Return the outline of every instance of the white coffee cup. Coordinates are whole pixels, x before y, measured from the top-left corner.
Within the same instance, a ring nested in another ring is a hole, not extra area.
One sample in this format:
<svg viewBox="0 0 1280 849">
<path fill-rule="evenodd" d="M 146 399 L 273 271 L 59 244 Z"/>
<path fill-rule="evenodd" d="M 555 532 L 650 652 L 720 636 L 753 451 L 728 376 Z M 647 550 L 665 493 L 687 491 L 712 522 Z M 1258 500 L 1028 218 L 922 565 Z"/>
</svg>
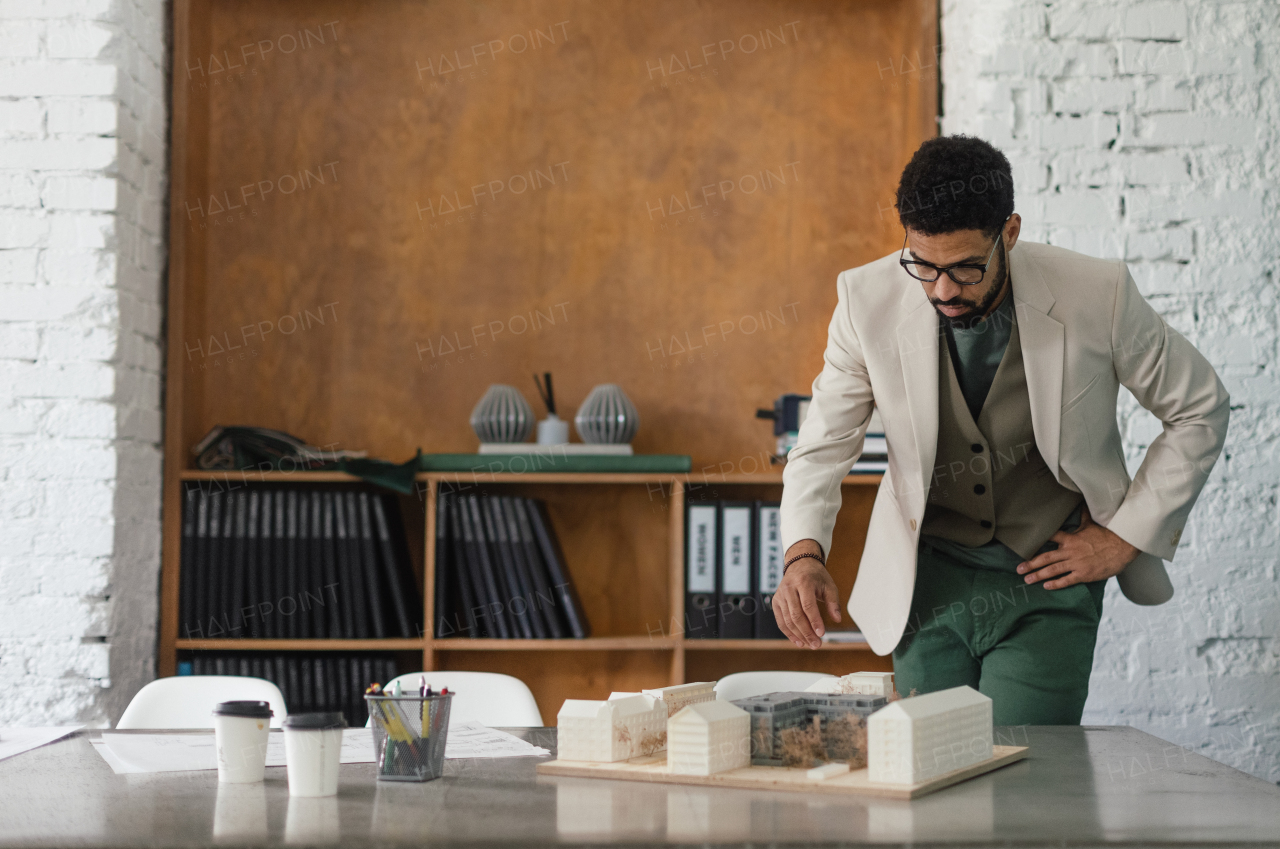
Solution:
<svg viewBox="0 0 1280 849">
<path fill-rule="evenodd" d="M 267 701 L 229 701 L 218 704 L 213 713 L 219 781 L 225 783 L 253 783 L 263 781 L 265 768 L 270 721 L 273 714 Z"/>
<path fill-rule="evenodd" d="M 343 730 L 346 724 L 343 715 L 337 712 L 321 713 L 291 714 L 283 722 L 288 780 L 291 796 L 306 797 L 336 796 Z"/>
</svg>

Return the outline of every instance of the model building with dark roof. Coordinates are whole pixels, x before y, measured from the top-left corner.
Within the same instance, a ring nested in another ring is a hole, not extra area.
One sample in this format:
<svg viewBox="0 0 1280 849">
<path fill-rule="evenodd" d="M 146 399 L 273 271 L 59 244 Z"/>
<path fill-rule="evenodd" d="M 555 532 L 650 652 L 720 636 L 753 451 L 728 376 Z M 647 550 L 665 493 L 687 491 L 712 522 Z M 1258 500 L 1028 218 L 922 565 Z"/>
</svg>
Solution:
<svg viewBox="0 0 1280 849">
<path fill-rule="evenodd" d="M 865 718 L 888 703 L 882 696 L 801 692 L 778 692 L 732 701 L 751 717 L 751 761 L 753 765 L 809 767 L 832 761 L 857 761 L 860 766 L 866 755 Z"/>
</svg>

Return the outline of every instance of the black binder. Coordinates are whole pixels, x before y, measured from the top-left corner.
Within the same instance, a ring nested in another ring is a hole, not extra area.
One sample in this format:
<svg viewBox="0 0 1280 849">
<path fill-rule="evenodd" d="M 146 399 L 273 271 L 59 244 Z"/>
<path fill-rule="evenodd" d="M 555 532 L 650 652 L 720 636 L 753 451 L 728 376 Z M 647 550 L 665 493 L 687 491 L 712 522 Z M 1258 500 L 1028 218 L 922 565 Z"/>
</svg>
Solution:
<svg viewBox="0 0 1280 849">
<path fill-rule="evenodd" d="M 491 636 L 502 639 L 511 639 L 512 632 L 506 613 L 501 586 L 498 582 L 496 571 L 490 558 L 478 496 L 464 496 L 463 527 L 469 556 L 468 560 L 479 574 L 483 593 L 477 596 L 477 603 L 484 607 L 485 625 Z"/>
<path fill-rule="evenodd" d="M 337 602 L 341 617 L 343 638 L 355 639 L 359 633 L 354 602 L 355 568 L 351 561 L 351 549 L 348 536 L 350 532 L 347 515 L 345 496 L 340 492 L 333 492 L 335 537 L 334 542 L 339 584 L 336 588 Z"/>
<path fill-rule="evenodd" d="M 395 505 L 387 503 L 388 495 L 374 494 L 371 499 L 384 585 L 389 596 L 400 637 L 411 638 L 418 637 L 418 612 L 422 607 L 421 600 L 415 588 L 412 571 L 405 552 L 400 551 L 397 544 L 403 537 L 402 533 L 392 533 L 393 529 L 400 532 L 399 522 L 392 519 L 391 511 L 396 510 L 395 518 L 398 519 L 398 509 Z"/>
<path fill-rule="evenodd" d="M 234 504 L 232 541 L 230 563 L 230 589 L 226 603 L 227 609 L 227 637 L 247 637 L 246 622 L 242 614 L 247 596 L 247 558 L 246 547 L 248 500 L 248 493 L 242 490 L 232 494 L 232 503 Z"/>
<path fill-rule="evenodd" d="M 348 559 L 351 572 L 351 582 L 346 588 L 347 593 L 346 601 L 353 609 L 356 627 L 356 638 L 368 638 L 373 636 L 370 608 L 366 596 L 366 583 L 360 528 L 358 504 L 356 493 L 347 491 L 344 496 Z"/>
<path fill-rule="evenodd" d="M 287 636 L 285 617 L 281 611 L 282 601 L 289 593 L 287 546 L 287 490 L 277 488 L 274 499 L 273 534 L 271 546 L 273 560 L 272 569 L 274 577 L 272 595 L 270 599 L 269 630 L 273 637 L 282 638 Z"/>
<path fill-rule="evenodd" d="M 780 502 L 756 501 L 756 530 L 755 561 L 758 604 L 755 620 L 755 637 L 759 639 L 784 639 L 785 635 L 778 626 L 772 606 L 773 596 L 781 579 L 784 553 L 782 549 L 780 530 Z"/>
<path fill-rule="evenodd" d="M 717 584 L 717 549 L 719 541 L 718 506 L 714 503 L 690 503 L 686 505 L 685 536 L 685 637 L 689 639 L 709 639 L 717 637 L 718 627 L 717 597 L 719 592 Z"/>
<path fill-rule="evenodd" d="M 244 607 L 241 612 L 245 628 L 245 635 L 252 638 L 262 638 L 261 615 L 259 602 L 263 600 L 261 590 L 263 565 L 260 553 L 259 531 L 261 527 L 262 493 L 255 488 L 248 493 L 248 504 L 246 522 L 245 557 L 245 590 Z M 268 677 L 263 674 L 256 677 Z"/>
<path fill-rule="evenodd" d="M 337 560 L 336 542 L 334 533 L 335 513 L 335 493 L 329 489 L 322 493 L 322 551 L 324 582 L 321 593 L 326 613 L 326 628 L 329 638 L 342 638 L 347 636 L 339 603 L 341 583 Z"/>
<path fill-rule="evenodd" d="M 524 500 L 518 497 L 504 497 L 504 503 L 517 525 L 517 535 L 531 579 L 534 593 L 533 606 L 544 622 L 551 638 L 564 638 L 569 632 L 567 621 L 561 606 L 558 602 L 547 567 L 543 562 L 531 524 Z"/>
<path fill-rule="evenodd" d="M 544 502 L 536 499 L 524 499 L 531 526 L 538 544 L 539 550 L 552 582 L 552 588 L 555 592 L 565 614 L 570 631 L 576 639 L 583 639 L 590 635 L 590 626 L 571 578 L 561 549 Z"/>
<path fill-rule="evenodd" d="M 500 506 L 492 495 L 479 499 L 492 561 L 497 569 L 502 594 L 501 601 L 507 612 L 516 638 L 532 639 L 535 635 L 529 616 L 527 596 L 517 571 L 505 522 L 500 515 Z"/>
<path fill-rule="evenodd" d="M 200 496 L 199 488 L 194 487 L 183 487 L 183 509 L 180 594 L 179 638 L 190 638 L 195 632 L 196 621 L 195 606 L 195 582 L 197 575 L 197 527 Z"/>
<path fill-rule="evenodd" d="M 222 519 L 224 498 L 222 492 L 210 492 L 208 496 L 209 506 L 209 517 L 206 556 L 201 591 L 197 597 L 200 633 L 205 638 L 219 637 L 224 636 L 223 630 L 216 618 L 215 613 L 219 600 L 220 589 L 219 582 L 222 563 Z"/>
<path fill-rule="evenodd" d="M 506 531 L 510 552 L 521 587 L 521 596 L 526 606 L 526 616 L 536 638 L 547 639 L 560 634 L 553 634 L 546 621 L 546 614 L 537 597 L 538 580 L 534 572 L 538 571 L 534 565 L 528 562 L 527 551 L 521 537 L 521 532 L 511 504 L 512 498 L 505 496 L 495 496 L 490 499 L 493 503 L 496 518 Z"/>
<path fill-rule="evenodd" d="M 717 547 L 718 623 L 717 636 L 721 639 L 750 639 L 754 637 L 757 602 L 754 589 L 753 522 L 755 507 L 753 502 L 722 501 L 720 505 L 719 526 L 720 541 Z"/>
<path fill-rule="evenodd" d="M 438 490 L 436 497 L 434 567 L 433 609 L 432 613 L 433 635 L 436 638 L 458 637 L 457 626 L 450 621 L 450 610 L 453 605 L 449 575 L 449 565 L 451 558 L 448 519 L 448 503 L 449 493 Z"/>
<path fill-rule="evenodd" d="M 296 489 L 288 489 L 286 493 L 286 531 L 285 540 L 286 562 L 286 586 L 277 603 L 285 634 L 288 638 L 295 639 L 303 637 L 298 605 L 298 598 L 300 586 L 299 525 L 299 499 L 301 495 Z"/>
<path fill-rule="evenodd" d="M 327 605 L 323 587 L 326 582 L 324 575 L 322 520 L 322 510 L 323 490 L 310 488 L 307 514 L 309 518 L 307 540 L 305 550 L 304 572 L 306 579 L 299 603 L 305 610 L 306 620 L 309 624 L 309 633 L 314 639 L 327 637 Z"/>
<path fill-rule="evenodd" d="M 452 557 L 453 578 L 456 583 L 460 617 L 466 634 L 470 638 L 485 637 L 489 632 L 487 625 L 487 611 L 481 609 L 483 594 L 477 569 L 473 565 L 470 553 L 468 525 L 463 520 L 467 511 L 461 496 L 455 494 L 450 497 L 448 507 Z"/>
<path fill-rule="evenodd" d="M 373 629 L 373 638 L 384 639 L 389 636 L 387 621 L 384 615 L 386 597 L 381 586 L 370 506 L 369 492 L 360 491 L 357 495 L 359 514 L 361 568 L 364 579 L 366 600 Z"/>
</svg>

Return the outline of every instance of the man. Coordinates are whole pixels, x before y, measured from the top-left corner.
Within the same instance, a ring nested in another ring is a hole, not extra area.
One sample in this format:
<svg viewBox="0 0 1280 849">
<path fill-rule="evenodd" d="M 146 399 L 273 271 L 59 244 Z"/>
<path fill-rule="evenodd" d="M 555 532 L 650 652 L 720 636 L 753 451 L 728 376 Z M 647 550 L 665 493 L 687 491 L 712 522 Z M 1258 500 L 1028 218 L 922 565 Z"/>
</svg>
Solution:
<svg viewBox="0 0 1280 849">
<path fill-rule="evenodd" d="M 1223 445 L 1229 414 L 1229 395 L 1205 358 L 1142 299 L 1124 262 L 1097 259 L 1049 245 L 1020 241 L 1010 165 L 1002 153 L 980 139 L 956 135 L 925 141 L 902 173 L 896 205 L 906 236 L 902 250 L 840 274 L 824 362 L 785 472 L 780 524 L 787 565 L 773 604 L 780 627 L 797 645 L 820 646 L 823 610 L 840 622 L 837 588 L 825 568 L 844 476 L 859 456 L 874 403 L 888 441 L 889 465 L 875 500 L 849 612 L 877 654 L 893 653 L 897 689 L 924 693 L 967 683 L 992 697 L 996 724 L 1078 724 L 1086 697 L 1105 581 L 1115 575 L 1124 594 L 1138 604 L 1161 604 L 1173 595 L 1161 558 L 1171 560 L 1192 507 Z M 1164 424 L 1131 482 L 1115 417 L 1121 383 Z"/>
</svg>

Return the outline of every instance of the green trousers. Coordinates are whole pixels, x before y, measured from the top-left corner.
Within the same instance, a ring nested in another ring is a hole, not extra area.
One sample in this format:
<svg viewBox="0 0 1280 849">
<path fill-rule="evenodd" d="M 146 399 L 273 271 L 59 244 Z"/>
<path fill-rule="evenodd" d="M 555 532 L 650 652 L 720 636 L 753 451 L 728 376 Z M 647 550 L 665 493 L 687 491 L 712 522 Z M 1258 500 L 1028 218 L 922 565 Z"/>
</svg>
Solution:
<svg viewBox="0 0 1280 849">
<path fill-rule="evenodd" d="M 1085 701 L 1102 605 L 1105 580 L 1048 591 L 1041 582 L 1028 585 L 1015 569 L 1024 558 L 997 541 L 975 549 L 932 537 L 920 538 L 914 594 L 906 632 L 893 653 L 896 689 L 905 697 L 967 684 L 993 699 L 994 725 L 1079 725 Z M 1079 519 L 1074 516 L 1063 529 L 1073 529 Z M 1054 550 L 1058 544 L 1049 541 L 1040 551 Z"/>
</svg>

